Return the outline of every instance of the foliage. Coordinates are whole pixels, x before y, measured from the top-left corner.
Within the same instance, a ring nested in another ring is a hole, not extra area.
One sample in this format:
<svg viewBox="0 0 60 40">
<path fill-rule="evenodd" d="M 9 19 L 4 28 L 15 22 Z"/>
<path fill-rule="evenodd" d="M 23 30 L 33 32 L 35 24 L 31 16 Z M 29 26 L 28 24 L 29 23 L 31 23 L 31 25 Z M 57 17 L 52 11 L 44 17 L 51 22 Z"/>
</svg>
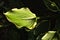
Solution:
<svg viewBox="0 0 60 40">
<path fill-rule="evenodd" d="M 48 38 L 45 40 L 49 40 L 47 39 L 51 40 L 49 39 L 54 40 L 60 40 L 60 17 L 59 19 L 60 15 L 60 0 L 32 0 L 34 1 L 30 0 L 0 0 L 0 40 L 41 40 L 43 36 L 44 37 L 46 34 L 47 32 L 48 36 L 44 38 Z M 57 32 L 52 35 L 48 32 L 50 31 L 55 31 Z M 23 10 L 22 14 L 18 14 L 21 13 L 20 10 L 21 9 L 22 9 L 23 7 L 23 9 L 22 12 Z M 34 27 L 33 24 L 36 22 L 37 23 Z M 10 16 L 4 14 L 8 13 Z M 30 29 L 31 27 L 32 26 L 33 27 L 31 31 Z M 27 24 L 29 25 L 26 25 L 26 21 L 28 21 Z M 18 21 L 16 20 L 18 17 L 19 20 Z M 18 12 L 16 11 L 14 10 L 18 10 Z M 40 18 L 40 19 L 37 18 L 41 17 Z M 50 38 L 51 36 L 52 38 L 53 39 Z M 19 17 L 17 16 L 20 15 Z M 32 17 L 34 18 L 29 18 Z M 20 25 L 21 22 L 21 27 Z M 28 10 L 28 14 L 27 12 Z M 23 20 L 23 24 L 22 22 Z M 19 30 L 18 28 L 19 26 Z M 27 15 L 24 15 L 25 14 Z M 31 23 L 31 26 L 30 25 Z"/>
<path fill-rule="evenodd" d="M 35 28 L 35 25 L 36 27 L 38 17 L 35 17 L 37 16 L 33 13 L 27 8 L 23 8 L 19 9 L 16 8 L 12 9 L 12 13 L 11 11 L 5 12 L 7 13 L 4 13 L 8 20 L 16 25 L 18 29 L 22 27 L 28 27 L 26 28 L 31 29 Z"/>
</svg>

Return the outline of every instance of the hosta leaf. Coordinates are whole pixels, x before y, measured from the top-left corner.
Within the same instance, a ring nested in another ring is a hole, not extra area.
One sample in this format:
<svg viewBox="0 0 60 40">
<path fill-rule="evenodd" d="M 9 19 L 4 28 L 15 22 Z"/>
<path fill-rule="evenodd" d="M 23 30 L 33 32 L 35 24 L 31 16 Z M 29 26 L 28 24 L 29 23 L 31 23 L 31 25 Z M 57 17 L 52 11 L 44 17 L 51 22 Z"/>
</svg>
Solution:
<svg viewBox="0 0 60 40">
<path fill-rule="evenodd" d="M 33 29 L 37 23 L 38 16 L 37 18 L 36 15 L 29 10 L 29 8 L 21 8 L 19 9 L 15 8 L 11 10 L 13 11 L 12 12 L 10 11 L 9 11 L 5 13 L 4 14 L 10 22 L 14 23 L 17 27 L 17 28 L 26 27 L 30 29 Z"/>
</svg>

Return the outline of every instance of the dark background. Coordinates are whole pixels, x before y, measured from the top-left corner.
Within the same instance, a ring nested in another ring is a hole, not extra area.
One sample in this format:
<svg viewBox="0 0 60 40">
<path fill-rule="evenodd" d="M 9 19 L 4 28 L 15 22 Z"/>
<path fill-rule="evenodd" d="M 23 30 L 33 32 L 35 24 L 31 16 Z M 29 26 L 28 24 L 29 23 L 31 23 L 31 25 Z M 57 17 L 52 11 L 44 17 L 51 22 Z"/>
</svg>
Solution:
<svg viewBox="0 0 60 40">
<path fill-rule="evenodd" d="M 59 22 L 60 18 L 59 19 L 60 15 L 60 12 L 56 11 L 58 12 L 53 12 L 46 7 L 43 1 L 45 0 L 0 0 L 0 25 L 2 25 L 0 29 L 0 40 L 36 40 L 40 40 L 40 39 L 44 34 L 45 33 L 50 30 L 57 30 L 55 31 L 59 30 L 60 26 L 59 28 L 60 23 L 59 25 L 60 20 Z M 10 12 L 12 8 L 21 8 L 22 7 L 27 7 L 34 13 L 39 17 L 41 18 L 38 20 L 38 24 L 39 23 L 41 24 L 36 28 L 32 30 L 29 32 L 26 31 L 25 28 L 17 29 L 15 25 L 7 20 L 5 16 L 4 14 L 3 16 L 3 12 L 6 12 L 10 10 Z M 59 1 L 60 2 L 59 0 L 58 0 L 50 0 L 54 2 L 60 7 L 59 3 L 60 5 Z M 46 20 L 48 21 L 43 21 Z M 37 38 L 38 36 L 38 39 Z"/>
</svg>

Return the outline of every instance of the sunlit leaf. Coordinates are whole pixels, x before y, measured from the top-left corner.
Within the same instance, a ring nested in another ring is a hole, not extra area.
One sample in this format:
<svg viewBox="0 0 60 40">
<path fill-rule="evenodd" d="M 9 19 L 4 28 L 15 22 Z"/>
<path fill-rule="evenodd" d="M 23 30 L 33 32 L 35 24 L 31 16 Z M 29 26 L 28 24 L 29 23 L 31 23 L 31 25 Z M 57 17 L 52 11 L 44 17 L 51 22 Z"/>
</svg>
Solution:
<svg viewBox="0 0 60 40">
<path fill-rule="evenodd" d="M 42 40 L 52 40 L 52 39 L 54 36 L 56 32 L 57 31 L 48 31 L 42 38 Z"/>
<path fill-rule="evenodd" d="M 37 23 L 37 19 L 40 17 L 35 17 L 37 16 L 28 9 L 30 8 L 21 8 L 19 9 L 15 8 L 11 10 L 13 11 L 12 12 L 10 11 L 9 11 L 5 13 L 4 14 L 10 22 L 14 23 L 17 27 L 17 28 L 26 27 L 29 29 L 31 29 L 35 28 L 35 27 Z"/>
</svg>

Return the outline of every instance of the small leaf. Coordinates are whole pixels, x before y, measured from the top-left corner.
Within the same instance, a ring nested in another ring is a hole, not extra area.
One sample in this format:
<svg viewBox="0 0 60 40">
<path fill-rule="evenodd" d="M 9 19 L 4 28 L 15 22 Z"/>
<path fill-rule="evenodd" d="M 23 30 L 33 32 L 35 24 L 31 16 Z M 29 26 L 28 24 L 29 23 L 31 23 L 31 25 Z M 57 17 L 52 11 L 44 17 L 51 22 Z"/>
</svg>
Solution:
<svg viewBox="0 0 60 40">
<path fill-rule="evenodd" d="M 55 35 L 56 31 L 48 31 L 42 38 L 42 40 L 52 40 L 53 36 Z"/>
<path fill-rule="evenodd" d="M 40 17 L 35 17 L 37 16 L 28 9 L 30 8 L 21 8 L 19 9 L 15 8 L 11 10 L 13 11 L 12 12 L 10 11 L 9 11 L 5 13 L 4 14 L 10 22 L 14 23 L 17 27 L 17 28 L 26 27 L 30 29 L 36 28 L 35 27 L 37 23 L 37 19 Z"/>
</svg>

